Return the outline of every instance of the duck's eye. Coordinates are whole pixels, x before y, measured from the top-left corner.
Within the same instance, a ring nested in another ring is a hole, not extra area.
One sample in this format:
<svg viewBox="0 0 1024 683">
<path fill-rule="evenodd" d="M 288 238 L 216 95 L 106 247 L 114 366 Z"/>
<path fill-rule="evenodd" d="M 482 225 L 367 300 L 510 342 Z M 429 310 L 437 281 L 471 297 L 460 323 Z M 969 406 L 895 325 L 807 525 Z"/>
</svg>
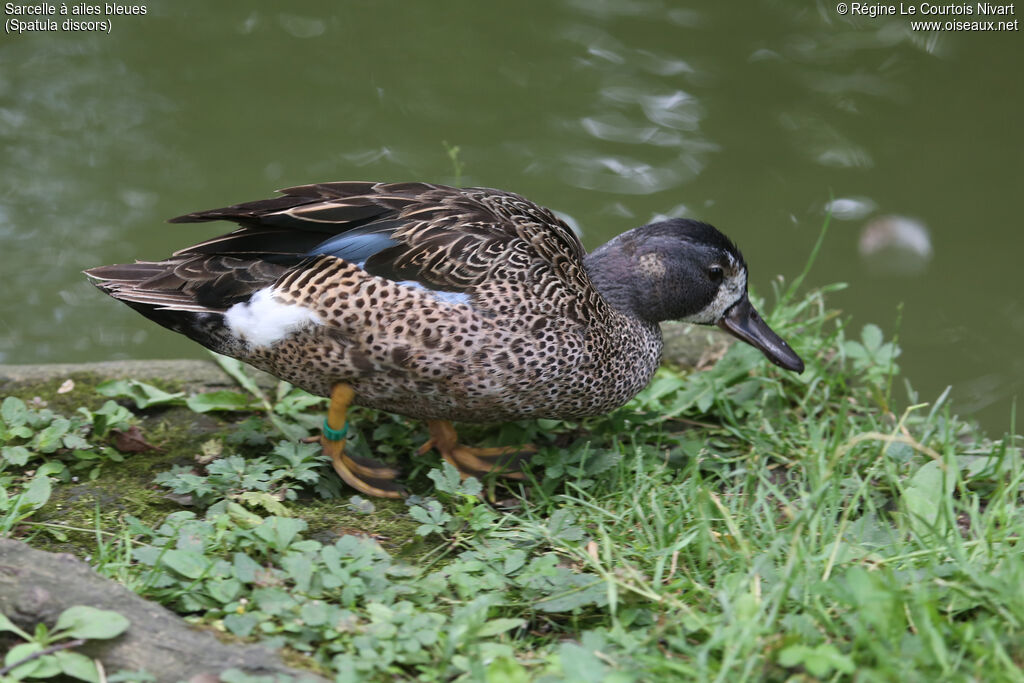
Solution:
<svg viewBox="0 0 1024 683">
<path fill-rule="evenodd" d="M 714 265 L 709 268 L 708 273 L 709 278 L 714 282 L 717 283 L 721 282 L 724 276 L 724 271 L 722 267 L 717 265 Z"/>
</svg>

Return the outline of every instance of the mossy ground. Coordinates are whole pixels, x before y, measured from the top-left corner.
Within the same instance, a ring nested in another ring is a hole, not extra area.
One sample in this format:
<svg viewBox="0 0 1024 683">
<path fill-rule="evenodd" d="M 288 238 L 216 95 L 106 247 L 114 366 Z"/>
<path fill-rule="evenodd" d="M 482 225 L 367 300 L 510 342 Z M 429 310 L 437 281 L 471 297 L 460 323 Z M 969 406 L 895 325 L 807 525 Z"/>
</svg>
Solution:
<svg viewBox="0 0 1024 683">
<path fill-rule="evenodd" d="M 120 527 L 125 515 L 136 517 L 147 525 L 156 526 L 170 513 L 183 509 L 183 505 L 154 482 L 155 475 L 172 467 L 193 465 L 205 441 L 226 441 L 250 413 L 196 413 L 182 405 L 138 411 L 140 430 L 152 448 L 142 452 L 125 454 L 123 462 L 103 463 L 96 478 L 76 476 L 66 483 L 55 486 L 49 501 L 34 514 L 33 521 L 42 525 L 33 529 L 31 536 L 33 546 L 45 550 L 70 553 L 83 558 L 90 557 L 96 550 L 97 530 L 113 533 Z M 311 536 L 326 540 L 347 534 L 362 534 L 376 539 L 391 552 L 407 556 L 423 550 L 423 539 L 414 533 L 416 525 L 405 512 L 405 505 L 399 501 L 376 501 L 374 515 L 358 513 L 339 503 L 307 495 L 290 505 L 292 513 L 308 522 Z M 43 406 L 62 414 L 72 414 L 81 406 L 95 411 L 109 399 L 98 393 L 95 388 L 107 379 L 94 373 L 75 373 L 43 381 L 10 382 L 0 388 L 1 395 L 17 397 L 32 405 Z M 169 393 L 181 392 L 188 383 L 168 378 L 147 379 L 147 383 Z M 243 447 L 239 451 L 255 456 L 268 445 Z M 132 407 L 131 401 L 121 400 L 125 406 Z"/>
</svg>

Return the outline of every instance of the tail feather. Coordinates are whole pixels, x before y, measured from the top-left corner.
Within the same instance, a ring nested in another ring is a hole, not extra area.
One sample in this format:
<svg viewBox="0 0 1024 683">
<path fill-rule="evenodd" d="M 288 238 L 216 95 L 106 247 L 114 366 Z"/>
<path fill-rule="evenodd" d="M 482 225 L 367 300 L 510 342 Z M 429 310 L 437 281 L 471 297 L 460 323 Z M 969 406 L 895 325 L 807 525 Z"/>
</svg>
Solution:
<svg viewBox="0 0 1024 683">
<path fill-rule="evenodd" d="M 241 358 L 245 351 L 245 344 L 230 332 L 224 321 L 224 313 L 234 303 L 247 299 L 255 291 L 275 281 L 284 269 L 258 262 L 246 264 L 237 259 L 214 256 L 175 257 L 161 262 L 141 262 L 95 267 L 84 272 L 100 290 L 123 302 L 149 319 L 171 330 L 182 334 L 219 353 Z"/>
<path fill-rule="evenodd" d="M 118 264 L 96 267 L 83 271 L 87 276 L 97 281 L 109 281 L 113 280 L 130 281 L 142 281 L 164 272 L 166 267 L 158 262 L 150 262 L 138 261 L 132 264 Z"/>
<path fill-rule="evenodd" d="M 188 282 L 177 276 L 167 262 L 137 262 L 133 264 L 119 264 L 97 267 L 84 271 L 97 287 L 114 298 L 129 303 L 135 303 L 171 311 L 206 312 L 223 312 L 226 308 L 209 306 L 198 303 L 193 289 L 188 287 Z"/>
</svg>

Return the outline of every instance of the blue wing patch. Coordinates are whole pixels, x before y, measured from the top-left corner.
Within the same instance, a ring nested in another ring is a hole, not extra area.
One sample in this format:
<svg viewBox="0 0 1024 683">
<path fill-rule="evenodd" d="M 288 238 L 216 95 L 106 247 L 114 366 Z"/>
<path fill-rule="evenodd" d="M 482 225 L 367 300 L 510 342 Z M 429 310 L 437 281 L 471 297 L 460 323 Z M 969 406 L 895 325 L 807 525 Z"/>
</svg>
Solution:
<svg viewBox="0 0 1024 683">
<path fill-rule="evenodd" d="M 381 232 L 378 226 L 373 229 L 362 232 L 358 229 L 347 231 L 322 242 L 308 252 L 308 255 L 331 255 L 345 260 L 352 263 L 360 264 L 365 263 L 367 259 L 385 249 L 399 245 L 399 243 L 390 237 L 390 231 Z"/>
</svg>

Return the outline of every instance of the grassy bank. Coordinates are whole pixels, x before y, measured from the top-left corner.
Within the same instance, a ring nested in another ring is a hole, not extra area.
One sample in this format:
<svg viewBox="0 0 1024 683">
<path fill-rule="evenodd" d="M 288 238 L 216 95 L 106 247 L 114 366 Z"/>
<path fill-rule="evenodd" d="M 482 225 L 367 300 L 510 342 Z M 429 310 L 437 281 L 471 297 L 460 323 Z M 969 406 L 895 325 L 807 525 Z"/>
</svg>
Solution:
<svg viewBox="0 0 1024 683">
<path fill-rule="evenodd" d="M 401 463 L 415 495 L 405 502 L 364 500 L 342 486 L 313 446 L 297 442 L 319 424 L 321 401 L 284 386 L 263 391 L 233 364 L 239 390 L 196 394 L 129 381 L 99 383 L 87 376 L 15 389 L 3 403 L 0 430 L 0 533 L 88 558 L 98 571 L 210 628 L 289 649 L 291 661 L 345 680 L 621 681 L 644 680 L 1021 680 L 1024 661 L 1024 520 L 1020 506 L 1024 475 L 1018 442 L 987 437 L 956 416 L 945 397 L 918 397 L 898 373 L 898 348 L 873 325 L 854 328 L 828 307 L 821 291 L 798 300 L 782 294 L 770 321 L 808 362 L 800 377 L 772 368 L 757 351 L 738 344 L 711 370 L 686 376 L 666 368 L 628 407 L 580 424 L 545 421 L 463 430 L 467 444 L 537 444 L 526 485 L 462 481 L 434 455 L 410 456 L 427 435 L 421 424 L 364 409 L 353 415 L 353 449 Z"/>
</svg>

